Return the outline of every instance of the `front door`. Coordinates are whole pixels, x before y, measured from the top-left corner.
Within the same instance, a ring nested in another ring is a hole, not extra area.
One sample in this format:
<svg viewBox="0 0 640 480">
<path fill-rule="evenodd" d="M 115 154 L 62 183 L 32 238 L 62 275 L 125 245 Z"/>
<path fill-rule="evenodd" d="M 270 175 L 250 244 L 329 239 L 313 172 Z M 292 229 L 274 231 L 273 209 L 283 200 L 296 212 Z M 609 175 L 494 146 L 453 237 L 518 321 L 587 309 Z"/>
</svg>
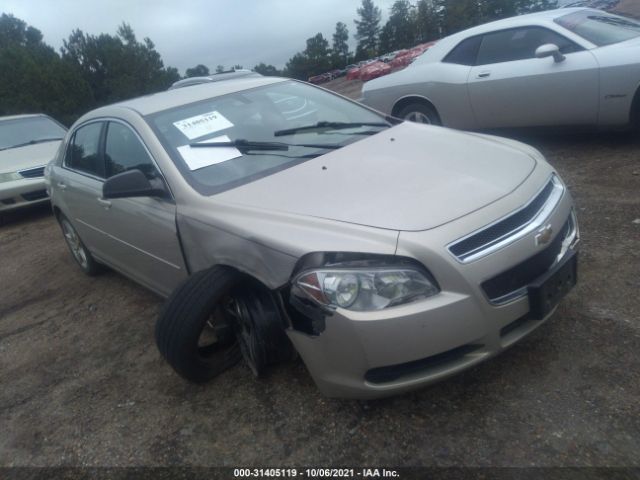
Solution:
<svg viewBox="0 0 640 480">
<path fill-rule="evenodd" d="M 483 36 L 475 66 L 471 69 L 468 81 L 469 95 L 479 128 L 569 125 L 593 125 L 597 123 L 599 93 L 599 77 L 598 64 L 592 53 L 557 33 L 542 27 L 522 27 L 487 34 Z M 553 57 L 539 59 L 535 57 L 535 51 L 539 46 L 552 43 L 558 46 L 565 57 L 564 61 L 556 62 Z"/>
</svg>

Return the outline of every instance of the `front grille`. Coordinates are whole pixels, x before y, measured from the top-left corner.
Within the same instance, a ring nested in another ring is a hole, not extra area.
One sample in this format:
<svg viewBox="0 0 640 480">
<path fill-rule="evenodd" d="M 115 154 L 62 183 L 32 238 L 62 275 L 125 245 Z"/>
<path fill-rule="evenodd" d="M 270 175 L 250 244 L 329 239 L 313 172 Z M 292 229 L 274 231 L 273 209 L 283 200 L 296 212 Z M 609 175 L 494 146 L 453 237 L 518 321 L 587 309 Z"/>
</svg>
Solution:
<svg viewBox="0 0 640 480">
<path fill-rule="evenodd" d="M 34 201 L 46 198 L 48 197 L 46 190 L 39 190 L 34 192 L 22 193 L 21 196 L 27 201 Z"/>
<path fill-rule="evenodd" d="M 574 228 L 572 216 L 570 217 L 554 240 L 549 245 L 549 246 L 539 253 L 519 264 L 482 283 L 482 287 L 485 293 L 492 303 L 503 303 L 504 298 L 509 298 L 513 293 L 522 290 L 552 267 L 561 251 L 563 242 Z"/>
<path fill-rule="evenodd" d="M 371 383 L 378 384 L 391 382 L 408 375 L 425 374 L 431 370 L 449 365 L 454 364 L 462 359 L 467 355 L 480 349 L 484 346 L 475 344 L 468 344 L 426 358 L 406 363 L 389 366 L 375 368 L 366 372 L 365 376 L 365 380 Z"/>
<path fill-rule="evenodd" d="M 44 172 L 45 168 L 43 165 L 42 167 L 38 167 L 19 171 L 18 173 L 23 177 L 26 178 L 37 178 L 44 177 Z"/>
<path fill-rule="evenodd" d="M 460 260 L 465 261 L 483 251 L 516 234 L 527 226 L 538 215 L 550 198 L 557 184 L 553 177 L 538 194 L 525 207 L 492 225 L 453 244 L 449 248 L 450 252 Z"/>
</svg>

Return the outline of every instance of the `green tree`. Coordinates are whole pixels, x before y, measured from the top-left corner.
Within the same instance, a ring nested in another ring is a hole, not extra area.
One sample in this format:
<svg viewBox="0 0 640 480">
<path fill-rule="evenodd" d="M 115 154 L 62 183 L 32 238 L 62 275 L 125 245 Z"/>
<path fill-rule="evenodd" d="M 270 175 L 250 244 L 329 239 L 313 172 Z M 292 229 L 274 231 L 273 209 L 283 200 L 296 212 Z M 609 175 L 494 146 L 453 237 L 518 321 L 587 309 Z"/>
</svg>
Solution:
<svg viewBox="0 0 640 480">
<path fill-rule="evenodd" d="M 362 0 L 362 6 L 356 10 L 360 19 L 354 20 L 357 30 L 355 37 L 358 42 L 356 52 L 356 61 L 375 56 L 377 53 L 380 31 L 381 12 L 379 8 L 375 6 L 372 0 Z"/>
<path fill-rule="evenodd" d="M 96 106 L 163 90 L 180 78 L 176 68 L 165 68 L 160 56 L 151 40 L 147 38 L 139 42 L 130 26 L 124 23 L 118 28 L 116 36 L 101 34 L 97 36 L 85 34 L 80 30 L 74 30 L 68 39 L 63 42 L 62 55 L 63 60 L 79 69 L 92 90 Z"/>
<path fill-rule="evenodd" d="M 86 110 L 86 105 L 92 103 L 93 99 L 89 86 L 77 69 L 63 61 L 53 48 L 43 42 L 40 31 L 12 15 L 2 14 L 0 18 L 0 115 L 44 112 L 68 125 L 74 121 L 76 117 Z"/>
<path fill-rule="evenodd" d="M 439 22 L 443 35 L 449 35 L 482 23 L 488 20 L 483 13 L 484 9 L 482 0 L 435 0 L 436 9 L 439 14 Z"/>
<path fill-rule="evenodd" d="M 331 52 L 328 41 L 324 37 L 320 32 L 313 37 L 306 40 L 307 45 L 305 50 L 294 55 L 287 63 L 285 69 L 285 74 L 288 76 L 305 80 L 314 75 L 328 71 L 331 67 Z"/>
<path fill-rule="evenodd" d="M 385 53 L 404 48 L 410 48 L 416 44 L 416 15 L 413 7 L 408 0 L 396 0 L 391 8 L 389 19 L 383 28 L 380 37 L 380 53 Z"/>
<path fill-rule="evenodd" d="M 185 74 L 185 78 L 201 76 L 206 76 L 210 75 L 210 73 L 209 68 L 204 65 L 200 64 L 199 64 L 194 67 L 186 69 Z"/>
<path fill-rule="evenodd" d="M 440 26 L 438 20 L 438 14 L 433 0 L 419 0 L 416 6 L 415 31 L 416 43 L 422 43 L 438 39 L 441 36 L 440 31 Z"/>
<path fill-rule="evenodd" d="M 253 72 L 254 71 L 261 74 L 261 75 L 270 76 L 279 76 L 283 73 L 279 71 L 278 71 L 276 67 L 272 65 L 268 65 L 262 62 L 261 62 L 253 68 Z"/>
<path fill-rule="evenodd" d="M 348 43 L 349 35 L 347 25 L 341 22 L 337 22 L 335 32 L 333 35 L 332 50 L 333 62 L 333 66 L 337 68 L 341 68 L 345 66 L 349 63 L 350 55 Z"/>
<path fill-rule="evenodd" d="M 225 69 L 223 65 L 217 65 L 216 68 L 216 73 L 221 73 L 225 71 Z"/>
</svg>

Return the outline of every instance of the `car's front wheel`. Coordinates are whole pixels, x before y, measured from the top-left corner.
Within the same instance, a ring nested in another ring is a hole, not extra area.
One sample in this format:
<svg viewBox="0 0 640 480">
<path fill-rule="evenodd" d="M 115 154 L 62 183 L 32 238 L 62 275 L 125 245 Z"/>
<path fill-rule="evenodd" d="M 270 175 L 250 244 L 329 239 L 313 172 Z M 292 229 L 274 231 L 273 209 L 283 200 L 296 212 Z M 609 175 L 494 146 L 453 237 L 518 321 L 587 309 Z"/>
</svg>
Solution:
<svg viewBox="0 0 640 480">
<path fill-rule="evenodd" d="M 438 114 L 433 107 L 425 103 L 418 102 L 414 102 L 403 107 L 399 112 L 397 116 L 402 119 L 417 123 L 436 125 L 442 125 L 441 120 Z"/>
<path fill-rule="evenodd" d="M 103 270 L 102 267 L 93 257 L 80 238 L 77 232 L 68 219 L 63 214 L 59 214 L 58 220 L 64 236 L 65 241 L 74 259 L 86 275 L 93 276 L 99 273 Z"/>
<path fill-rule="evenodd" d="M 268 290 L 234 269 L 223 266 L 215 266 L 208 270 L 195 273 L 173 292 L 156 322 L 156 342 L 162 355 L 178 374 L 191 381 L 201 383 L 212 379 L 238 362 L 243 357 L 256 376 L 260 376 L 269 365 L 292 357 L 292 347 L 284 332 L 284 326 L 277 307 Z"/>
</svg>

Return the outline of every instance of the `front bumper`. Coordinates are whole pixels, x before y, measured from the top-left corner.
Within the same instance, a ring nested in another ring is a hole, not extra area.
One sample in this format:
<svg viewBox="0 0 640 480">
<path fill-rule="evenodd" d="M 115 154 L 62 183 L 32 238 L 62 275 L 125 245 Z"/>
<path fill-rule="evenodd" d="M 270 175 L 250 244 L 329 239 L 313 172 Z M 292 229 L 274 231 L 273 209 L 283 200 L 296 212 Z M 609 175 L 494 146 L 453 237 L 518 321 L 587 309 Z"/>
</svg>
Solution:
<svg viewBox="0 0 640 480">
<path fill-rule="evenodd" d="M 376 312 L 356 312 L 340 309 L 325 317 L 325 330 L 314 336 L 290 328 L 288 334 L 321 391 L 331 397 L 370 399 L 398 394 L 433 383 L 460 372 L 492 357 L 519 341 L 549 319 L 555 308 L 540 319 L 534 319 L 526 289 L 502 302 L 491 301 L 485 290 L 488 281 L 518 268 L 540 254 L 543 247 L 536 247 L 536 231 L 484 258 L 465 264 L 457 260 L 445 248 L 429 250 L 425 245 L 447 245 L 446 232 L 414 232 L 400 237 L 399 252 L 418 259 L 427 265 L 441 285 L 442 292 L 428 299 Z M 556 231 L 556 240 L 572 217 L 573 202 L 567 191 L 545 222 Z M 563 242 L 563 255 L 556 264 L 576 253 L 579 238 L 575 222 L 575 239 L 566 249 Z M 546 275 L 546 271 L 530 280 L 529 285 Z"/>
<path fill-rule="evenodd" d="M 49 201 L 49 196 L 46 191 L 45 182 L 44 178 L 37 178 L 33 179 L 23 179 L 0 183 L 0 212 L 4 212 L 20 208 L 47 202 Z"/>
</svg>

